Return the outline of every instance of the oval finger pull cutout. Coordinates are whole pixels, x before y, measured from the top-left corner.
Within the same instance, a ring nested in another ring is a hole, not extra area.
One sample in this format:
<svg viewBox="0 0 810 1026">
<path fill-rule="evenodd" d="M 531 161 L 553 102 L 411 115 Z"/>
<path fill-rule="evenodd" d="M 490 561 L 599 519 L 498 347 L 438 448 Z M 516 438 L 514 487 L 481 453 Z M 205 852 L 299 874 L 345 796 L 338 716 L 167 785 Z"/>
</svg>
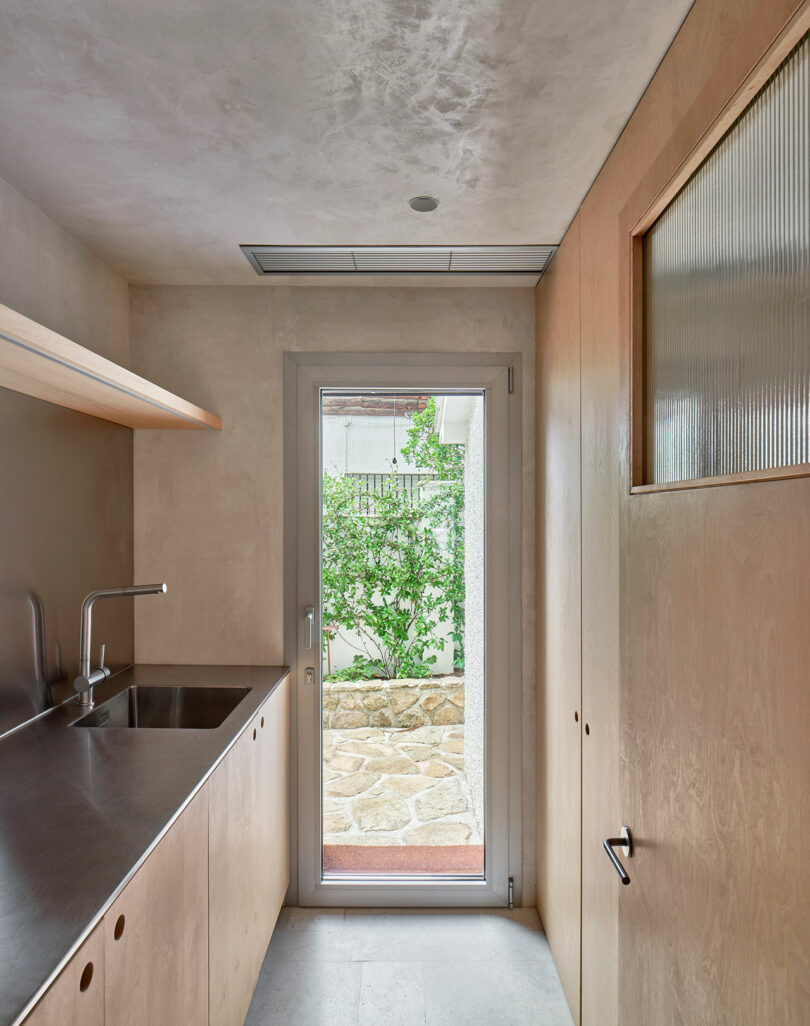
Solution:
<svg viewBox="0 0 810 1026">
<path fill-rule="evenodd" d="M 87 991 L 92 981 L 94 969 L 92 961 L 86 964 L 82 973 L 80 980 L 79 988 L 81 992 Z"/>
<path fill-rule="evenodd" d="M 257 731 L 255 727 L 253 730 L 253 739 L 255 740 L 257 736 Z"/>
<path fill-rule="evenodd" d="M 122 913 L 118 918 L 115 925 L 114 930 L 114 938 L 116 941 L 120 939 L 124 932 L 125 924 L 125 917 Z"/>
</svg>

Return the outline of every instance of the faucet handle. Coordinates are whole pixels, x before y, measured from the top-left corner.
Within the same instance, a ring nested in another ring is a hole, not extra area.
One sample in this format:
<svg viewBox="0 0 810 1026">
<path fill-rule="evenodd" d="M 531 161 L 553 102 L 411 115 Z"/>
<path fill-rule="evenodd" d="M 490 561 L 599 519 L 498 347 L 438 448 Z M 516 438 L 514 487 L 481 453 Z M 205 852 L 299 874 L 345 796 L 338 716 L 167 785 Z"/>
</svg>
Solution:
<svg viewBox="0 0 810 1026">
<path fill-rule="evenodd" d="M 105 664 L 105 658 L 106 644 L 102 643 L 100 647 L 100 664 L 98 669 L 103 675 L 103 679 L 108 679 L 111 675 L 111 671 Z"/>
</svg>

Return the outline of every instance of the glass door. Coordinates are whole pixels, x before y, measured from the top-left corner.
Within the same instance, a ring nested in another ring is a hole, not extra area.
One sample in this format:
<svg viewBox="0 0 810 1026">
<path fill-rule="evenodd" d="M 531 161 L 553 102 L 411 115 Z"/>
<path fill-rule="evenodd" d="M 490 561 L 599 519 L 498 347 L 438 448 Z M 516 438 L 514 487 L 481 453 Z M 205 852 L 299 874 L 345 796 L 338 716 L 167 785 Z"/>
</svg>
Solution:
<svg viewBox="0 0 810 1026">
<path fill-rule="evenodd" d="M 520 466 L 510 436 L 508 368 L 500 362 L 450 365 L 420 358 L 418 367 L 353 361 L 310 364 L 296 373 L 295 448 L 287 451 L 287 480 L 297 497 L 284 511 L 296 538 L 294 678 L 297 699 L 299 898 L 300 904 L 507 904 L 511 877 L 520 868 L 519 723 L 510 732 L 509 709 L 519 708 L 520 666 Z"/>
<path fill-rule="evenodd" d="M 484 786 L 485 710 L 485 399 L 483 391 L 322 390 L 320 396 L 320 578 L 322 754 L 322 868 L 324 878 L 342 879 L 371 874 L 484 878 L 485 846 Z"/>
</svg>

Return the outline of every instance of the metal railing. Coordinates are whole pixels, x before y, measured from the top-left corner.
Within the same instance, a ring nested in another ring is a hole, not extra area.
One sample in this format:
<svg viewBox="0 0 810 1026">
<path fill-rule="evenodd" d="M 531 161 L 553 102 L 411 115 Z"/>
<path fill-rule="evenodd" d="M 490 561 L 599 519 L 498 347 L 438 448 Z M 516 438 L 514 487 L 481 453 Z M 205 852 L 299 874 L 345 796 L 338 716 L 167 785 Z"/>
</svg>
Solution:
<svg viewBox="0 0 810 1026">
<path fill-rule="evenodd" d="M 348 473 L 346 477 L 358 482 L 358 509 L 362 512 L 371 513 L 371 504 L 368 495 L 381 491 L 384 482 L 392 481 L 392 475 L 388 474 L 354 473 Z M 411 503 L 417 498 L 421 487 L 426 483 L 437 479 L 437 475 L 430 473 L 397 474 L 393 479 L 396 483 L 397 489 L 403 493 L 406 500 Z"/>
</svg>

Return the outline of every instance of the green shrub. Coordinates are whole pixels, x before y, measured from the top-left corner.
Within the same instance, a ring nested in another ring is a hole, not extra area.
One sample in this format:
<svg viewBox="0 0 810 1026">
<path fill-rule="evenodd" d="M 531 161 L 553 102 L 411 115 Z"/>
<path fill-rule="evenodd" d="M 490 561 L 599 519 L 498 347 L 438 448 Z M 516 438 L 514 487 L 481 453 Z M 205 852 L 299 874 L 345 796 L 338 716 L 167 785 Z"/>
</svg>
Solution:
<svg viewBox="0 0 810 1026">
<path fill-rule="evenodd" d="M 386 477 L 378 491 L 365 492 L 353 478 L 324 474 L 322 535 L 323 615 L 330 641 L 340 629 L 356 632 L 363 649 L 354 657 L 352 666 L 327 677 L 332 680 L 431 676 L 437 658 L 427 651 L 446 644 L 432 635 L 440 622 L 451 620 L 455 667 L 463 667 L 464 607 L 464 492 L 463 488 L 464 446 L 441 443 L 433 427 L 435 404 L 432 398 L 424 411 L 414 414 L 402 454 L 417 466 L 436 475 L 437 484 L 422 488 L 409 498 L 398 485 L 396 472 Z M 438 536 L 446 530 L 448 541 L 442 545 Z"/>
</svg>

